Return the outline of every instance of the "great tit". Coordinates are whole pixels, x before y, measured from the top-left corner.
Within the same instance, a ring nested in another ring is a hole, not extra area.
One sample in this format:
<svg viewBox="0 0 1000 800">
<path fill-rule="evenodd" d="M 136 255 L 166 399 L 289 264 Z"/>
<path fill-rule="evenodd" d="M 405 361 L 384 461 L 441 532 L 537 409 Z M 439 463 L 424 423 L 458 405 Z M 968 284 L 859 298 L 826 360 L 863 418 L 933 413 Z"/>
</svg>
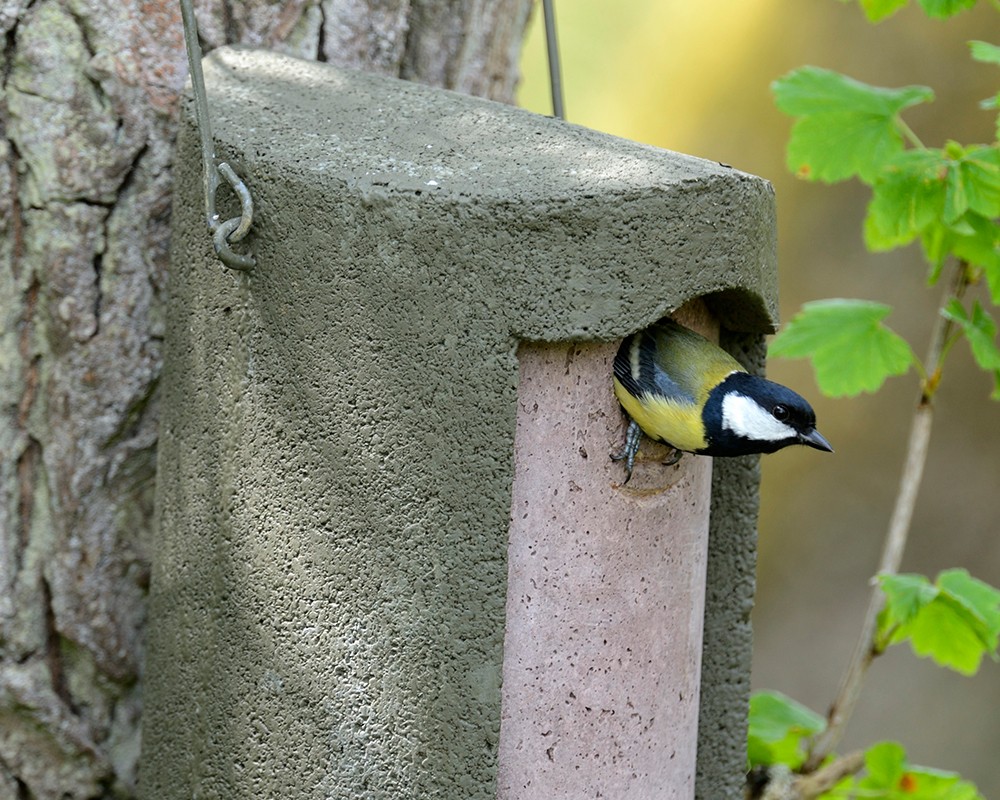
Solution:
<svg viewBox="0 0 1000 800">
<path fill-rule="evenodd" d="M 624 339 L 614 361 L 614 393 L 630 419 L 624 450 L 613 459 L 626 461 L 626 483 L 631 476 L 642 433 L 675 449 L 675 456 L 668 464 L 676 463 L 684 452 L 712 456 L 733 456 L 774 452 L 792 444 L 801 444 L 832 453 L 832 447 L 816 429 L 815 413 L 807 401 L 789 388 L 748 373 L 733 357 L 705 338 L 668 318 Z"/>
</svg>

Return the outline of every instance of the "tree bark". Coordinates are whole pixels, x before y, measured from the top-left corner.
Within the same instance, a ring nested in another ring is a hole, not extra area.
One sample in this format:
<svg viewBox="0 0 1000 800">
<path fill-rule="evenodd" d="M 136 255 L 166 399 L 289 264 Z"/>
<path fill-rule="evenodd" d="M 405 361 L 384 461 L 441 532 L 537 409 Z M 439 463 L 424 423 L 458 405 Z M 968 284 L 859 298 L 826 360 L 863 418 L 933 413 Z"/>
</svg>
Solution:
<svg viewBox="0 0 1000 800">
<path fill-rule="evenodd" d="M 156 462 L 157 398 L 170 220 L 171 171 L 178 102 L 187 74 L 179 7 L 171 0 L 0 0 L 2 100 L 0 104 L 0 670 L 0 798 L 121 798 L 133 796 L 139 749 L 143 665 L 143 634 Z M 247 0 L 236 2 L 197 3 L 204 49 L 237 41 L 508 101 L 515 90 L 521 38 L 532 0 Z"/>
</svg>

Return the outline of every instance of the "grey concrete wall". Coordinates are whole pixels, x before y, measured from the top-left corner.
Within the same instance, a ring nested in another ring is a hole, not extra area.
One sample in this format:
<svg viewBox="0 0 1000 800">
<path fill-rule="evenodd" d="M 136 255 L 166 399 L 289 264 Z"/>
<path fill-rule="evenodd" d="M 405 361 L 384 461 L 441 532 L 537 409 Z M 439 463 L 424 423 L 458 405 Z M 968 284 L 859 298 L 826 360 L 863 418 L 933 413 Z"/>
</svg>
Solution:
<svg viewBox="0 0 1000 800">
<path fill-rule="evenodd" d="M 743 798 L 743 782 L 746 760 L 747 719 L 750 684 L 750 660 L 752 644 L 750 618 L 755 591 L 759 468 L 759 456 L 713 460 L 712 492 L 706 588 L 696 791 L 697 800 L 734 799 Z M 763 372 L 764 350 L 761 335 L 723 331 L 719 343 L 753 372 Z"/>
<path fill-rule="evenodd" d="M 259 265 L 247 275 L 222 270 L 203 231 L 196 141 L 188 120 L 180 141 L 163 402 L 158 497 L 160 532 L 154 564 L 141 789 L 144 797 L 486 798 L 495 794 L 503 638 L 519 341 L 611 341 L 702 295 L 725 329 L 760 334 L 774 319 L 774 203 L 767 183 L 720 165 L 637 145 L 489 102 L 265 53 L 222 49 L 205 63 L 216 132 L 224 153 L 249 183 L 259 210 L 250 243 Z M 738 786 L 743 708 L 727 704 L 701 716 L 702 744 L 722 736 L 721 763 L 699 765 L 702 786 Z M 716 550 L 745 552 L 753 535 L 753 475 L 744 473 L 729 501 L 743 504 L 734 524 L 716 524 L 731 511 L 712 500 Z M 742 630 L 720 630 L 711 646 L 727 652 L 726 662 L 705 673 L 705 692 L 736 685 L 743 704 L 750 650 Z M 728 597 L 709 601 L 708 618 L 737 605 L 740 620 L 753 592 L 746 560 L 714 570 Z"/>
</svg>

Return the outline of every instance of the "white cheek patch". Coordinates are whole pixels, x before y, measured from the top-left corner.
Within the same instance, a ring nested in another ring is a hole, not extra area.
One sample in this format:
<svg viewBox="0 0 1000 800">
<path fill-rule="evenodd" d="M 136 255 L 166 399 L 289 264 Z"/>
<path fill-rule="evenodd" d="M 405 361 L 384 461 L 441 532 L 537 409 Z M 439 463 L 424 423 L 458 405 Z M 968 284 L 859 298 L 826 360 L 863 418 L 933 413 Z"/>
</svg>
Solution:
<svg viewBox="0 0 1000 800">
<path fill-rule="evenodd" d="M 722 402 L 722 426 L 743 438 L 760 441 L 780 441 L 797 437 L 797 432 L 790 426 L 774 418 L 770 413 L 749 397 L 736 393 L 725 395 Z"/>
</svg>

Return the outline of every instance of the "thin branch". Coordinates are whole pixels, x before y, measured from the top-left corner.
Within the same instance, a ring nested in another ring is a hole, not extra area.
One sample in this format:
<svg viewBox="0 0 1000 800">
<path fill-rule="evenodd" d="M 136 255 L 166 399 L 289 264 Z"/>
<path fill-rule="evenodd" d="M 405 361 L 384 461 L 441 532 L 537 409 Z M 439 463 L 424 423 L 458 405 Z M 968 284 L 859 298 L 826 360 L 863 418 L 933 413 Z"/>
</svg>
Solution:
<svg viewBox="0 0 1000 800">
<path fill-rule="evenodd" d="M 757 798 L 761 800 L 813 800 L 829 791 L 845 778 L 859 772 L 864 766 L 864 751 L 856 751 L 832 760 L 811 774 L 796 774 L 785 764 L 774 764 L 764 769 L 760 767 L 755 768 L 748 777 L 748 784 L 745 792 L 746 798 Z"/>
<path fill-rule="evenodd" d="M 803 775 L 796 778 L 793 784 L 794 796 L 797 800 L 813 800 L 831 789 L 844 778 L 859 772 L 864 767 L 864 751 L 855 751 L 837 758 L 811 774 Z"/>
<path fill-rule="evenodd" d="M 899 568 L 909 531 L 926 461 L 933 418 L 933 396 L 939 383 L 943 356 L 955 324 L 938 313 L 924 366 L 925 377 L 921 384 L 921 393 L 914 413 L 903 471 L 877 574 L 895 574 Z M 872 590 L 861 631 L 849 665 L 843 677 L 838 694 L 829 711 L 827 728 L 817 737 L 804 768 L 806 772 L 815 770 L 838 745 L 859 698 L 865 674 L 875 655 L 875 638 L 878 616 L 884 604 L 884 595 L 876 582 Z M 968 267 L 963 261 L 957 265 L 954 283 L 948 289 L 941 305 L 942 310 L 952 299 L 961 299 L 968 285 Z"/>
</svg>

